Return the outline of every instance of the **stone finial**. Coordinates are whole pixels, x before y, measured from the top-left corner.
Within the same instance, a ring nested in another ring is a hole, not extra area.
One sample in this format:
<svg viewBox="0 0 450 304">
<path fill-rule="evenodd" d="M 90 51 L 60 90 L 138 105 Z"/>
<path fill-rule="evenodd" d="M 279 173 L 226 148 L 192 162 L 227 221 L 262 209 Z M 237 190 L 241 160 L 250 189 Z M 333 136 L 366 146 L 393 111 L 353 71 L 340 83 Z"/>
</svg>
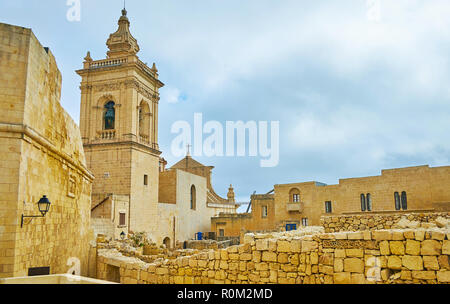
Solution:
<svg viewBox="0 0 450 304">
<path fill-rule="evenodd" d="M 230 183 L 230 187 L 227 195 L 228 201 L 230 203 L 235 203 L 235 195 L 233 186 Z"/>
<path fill-rule="evenodd" d="M 84 58 L 85 62 L 91 62 L 94 60 L 91 58 L 90 51 L 88 51 L 86 57 Z"/>
<path fill-rule="evenodd" d="M 119 19 L 118 23 L 119 27 L 117 31 L 111 35 L 107 41 L 107 45 L 109 49 L 108 53 L 108 57 L 119 57 L 131 55 L 136 55 L 140 49 L 136 39 L 132 35 L 130 31 L 130 22 L 127 16 L 127 12 L 125 8 L 122 11 L 122 15 Z"/>
<path fill-rule="evenodd" d="M 158 68 L 157 70 L 156 65 L 157 64 L 153 63 L 152 70 L 153 71 L 156 73 L 158 72 Z"/>
</svg>

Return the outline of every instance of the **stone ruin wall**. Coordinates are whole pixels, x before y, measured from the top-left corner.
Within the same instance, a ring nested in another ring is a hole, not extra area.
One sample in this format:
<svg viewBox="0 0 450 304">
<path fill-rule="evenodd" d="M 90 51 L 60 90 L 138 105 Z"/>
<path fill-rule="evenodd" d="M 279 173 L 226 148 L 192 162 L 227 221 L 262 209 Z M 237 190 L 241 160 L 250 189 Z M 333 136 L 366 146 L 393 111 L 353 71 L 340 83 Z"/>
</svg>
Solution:
<svg viewBox="0 0 450 304">
<path fill-rule="evenodd" d="M 311 227 L 307 229 L 282 233 L 264 234 L 247 234 L 242 245 L 216 250 L 208 250 L 189 256 L 163 260 L 152 263 L 146 263 L 139 259 L 123 256 L 116 250 L 99 249 L 97 261 L 97 279 L 108 279 L 112 277 L 125 284 L 295 284 L 351 284 L 368 283 L 391 284 L 450 283 L 450 228 L 429 228 L 331 233 L 324 233 L 323 227 Z M 117 274 L 111 276 L 112 271 Z"/>
<path fill-rule="evenodd" d="M 347 231 L 359 231 L 391 229 L 420 228 L 425 228 L 444 227 L 449 219 L 450 221 L 450 212 L 420 212 L 418 213 L 387 213 L 365 214 L 345 215 L 325 216 L 321 217 L 321 225 L 325 228 L 325 232 L 329 233 Z"/>
</svg>

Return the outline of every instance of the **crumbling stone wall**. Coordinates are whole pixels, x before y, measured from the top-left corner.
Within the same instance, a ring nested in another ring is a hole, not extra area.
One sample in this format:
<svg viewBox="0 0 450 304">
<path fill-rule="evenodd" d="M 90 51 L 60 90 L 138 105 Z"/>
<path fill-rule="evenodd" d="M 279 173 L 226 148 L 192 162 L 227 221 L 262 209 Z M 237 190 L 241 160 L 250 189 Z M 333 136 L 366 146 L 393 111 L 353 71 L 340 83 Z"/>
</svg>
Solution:
<svg viewBox="0 0 450 304">
<path fill-rule="evenodd" d="M 321 225 L 325 228 L 325 232 L 356 231 L 391 229 L 414 228 L 425 228 L 442 227 L 446 226 L 450 218 L 450 212 L 431 212 L 427 213 L 374 213 L 349 215 L 321 216 Z"/>
<path fill-rule="evenodd" d="M 245 283 L 258 284 L 274 283 L 279 284 L 336 284 L 385 283 L 404 284 L 435 283 L 450 283 L 449 255 L 450 251 L 450 229 L 415 229 L 330 233 L 324 233 L 322 227 L 315 227 L 305 231 L 300 230 L 293 232 L 270 234 L 247 234 L 242 245 L 230 247 L 226 249 L 204 251 L 189 257 L 183 257 L 149 264 L 135 258 L 124 257 L 114 250 L 99 250 L 97 262 L 97 275 L 99 279 L 106 279 L 109 275 L 107 270 L 113 266 L 119 269 L 121 284 L 241 284 Z"/>
</svg>

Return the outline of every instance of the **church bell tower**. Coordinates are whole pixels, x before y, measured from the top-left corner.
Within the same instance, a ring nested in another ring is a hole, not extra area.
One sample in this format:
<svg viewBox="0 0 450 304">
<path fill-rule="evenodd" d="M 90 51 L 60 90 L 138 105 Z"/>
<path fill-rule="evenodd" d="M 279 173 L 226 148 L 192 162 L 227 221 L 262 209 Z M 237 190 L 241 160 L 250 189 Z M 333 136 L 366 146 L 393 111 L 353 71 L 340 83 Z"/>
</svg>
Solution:
<svg viewBox="0 0 450 304">
<path fill-rule="evenodd" d="M 129 197 L 129 229 L 135 232 L 145 231 L 149 232 L 154 229 L 157 210 L 160 153 L 158 143 L 158 117 L 159 91 L 164 85 L 158 78 L 158 71 L 154 63 L 151 68 L 141 61 L 137 55 L 140 50 L 137 40 L 132 36 L 127 11 L 123 8 L 116 32 L 112 33 L 107 41 L 108 52 L 105 59 L 93 60 L 89 52 L 83 61 L 83 69 L 76 71 L 81 77 L 81 99 L 80 126 L 88 167 L 95 177 L 92 196 L 93 208 L 111 194 Z"/>
</svg>

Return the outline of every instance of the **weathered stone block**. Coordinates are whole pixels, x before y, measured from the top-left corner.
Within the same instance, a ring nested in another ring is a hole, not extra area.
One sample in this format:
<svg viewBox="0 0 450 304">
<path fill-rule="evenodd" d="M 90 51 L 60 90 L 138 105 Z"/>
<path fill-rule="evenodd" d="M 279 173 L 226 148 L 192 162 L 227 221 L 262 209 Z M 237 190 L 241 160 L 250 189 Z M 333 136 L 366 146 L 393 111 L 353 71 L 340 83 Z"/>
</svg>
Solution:
<svg viewBox="0 0 450 304">
<path fill-rule="evenodd" d="M 364 250 L 362 249 L 346 249 L 346 256 L 349 257 L 355 257 L 362 258 L 364 255 Z"/>
<path fill-rule="evenodd" d="M 314 241 L 302 241 L 301 246 L 302 253 L 303 252 L 310 252 L 316 250 L 318 247 L 318 242 Z"/>
<path fill-rule="evenodd" d="M 432 280 L 436 279 L 436 273 L 433 271 L 412 271 L 412 277 L 413 279 L 426 280 Z"/>
<path fill-rule="evenodd" d="M 391 254 L 398 255 L 404 255 L 405 253 L 405 249 L 404 245 L 402 241 L 392 241 L 390 242 L 389 242 Z"/>
<path fill-rule="evenodd" d="M 364 273 L 364 263 L 362 259 L 354 258 L 347 258 L 345 259 L 344 260 L 344 271 L 347 272 L 360 273 Z"/>
<path fill-rule="evenodd" d="M 424 266 L 427 270 L 438 270 L 440 269 L 438 261 L 438 258 L 435 256 L 423 256 L 423 260 Z"/>
<path fill-rule="evenodd" d="M 279 240 L 277 243 L 277 251 L 285 253 L 290 252 L 291 245 L 289 241 Z"/>
<path fill-rule="evenodd" d="M 389 256 L 388 259 L 387 267 L 390 269 L 397 270 L 401 270 L 402 266 L 402 259 L 400 257 L 396 256 Z"/>
<path fill-rule="evenodd" d="M 402 261 L 402 265 L 408 269 L 409 270 L 423 270 L 423 262 L 422 257 L 418 256 L 411 256 L 405 255 L 407 256 L 403 256 Z"/>
<path fill-rule="evenodd" d="M 418 255 L 420 254 L 421 246 L 420 242 L 410 239 L 409 238 L 406 242 L 406 246 L 405 253 L 409 255 Z"/>
<path fill-rule="evenodd" d="M 450 255 L 450 240 L 444 240 L 443 243 L 442 250 L 442 254 L 445 255 Z"/>
<path fill-rule="evenodd" d="M 389 242 L 387 241 L 381 241 L 379 244 L 380 250 L 380 254 L 383 255 L 390 255 L 390 249 Z"/>
<path fill-rule="evenodd" d="M 268 248 L 268 240 L 266 239 L 262 239 L 260 240 L 256 240 L 256 250 L 263 251 L 268 250 L 269 246 Z"/>
<path fill-rule="evenodd" d="M 262 261 L 267 262 L 276 262 L 277 260 L 277 254 L 275 252 L 265 251 L 262 254 Z"/>
<path fill-rule="evenodd" d="M 439 283 L 450 283 L 450 271 L 441 271 L 437 272 L 437 279 Z"/>
<path fill-rule="evenodd" d="M 421 247 L 421 255 L 440 255 L 441 253 L 441 245 L 439 241 L 433 240 L 426 240 L 422 242 Z"/>
<path fill-rule="evenodd" d="M 351 273 L 349 272 L 343 272 L 339 273 L 335 273 L 333 276 L 334 282 L 334 284 L 351 284 Z"/>
</svg>

